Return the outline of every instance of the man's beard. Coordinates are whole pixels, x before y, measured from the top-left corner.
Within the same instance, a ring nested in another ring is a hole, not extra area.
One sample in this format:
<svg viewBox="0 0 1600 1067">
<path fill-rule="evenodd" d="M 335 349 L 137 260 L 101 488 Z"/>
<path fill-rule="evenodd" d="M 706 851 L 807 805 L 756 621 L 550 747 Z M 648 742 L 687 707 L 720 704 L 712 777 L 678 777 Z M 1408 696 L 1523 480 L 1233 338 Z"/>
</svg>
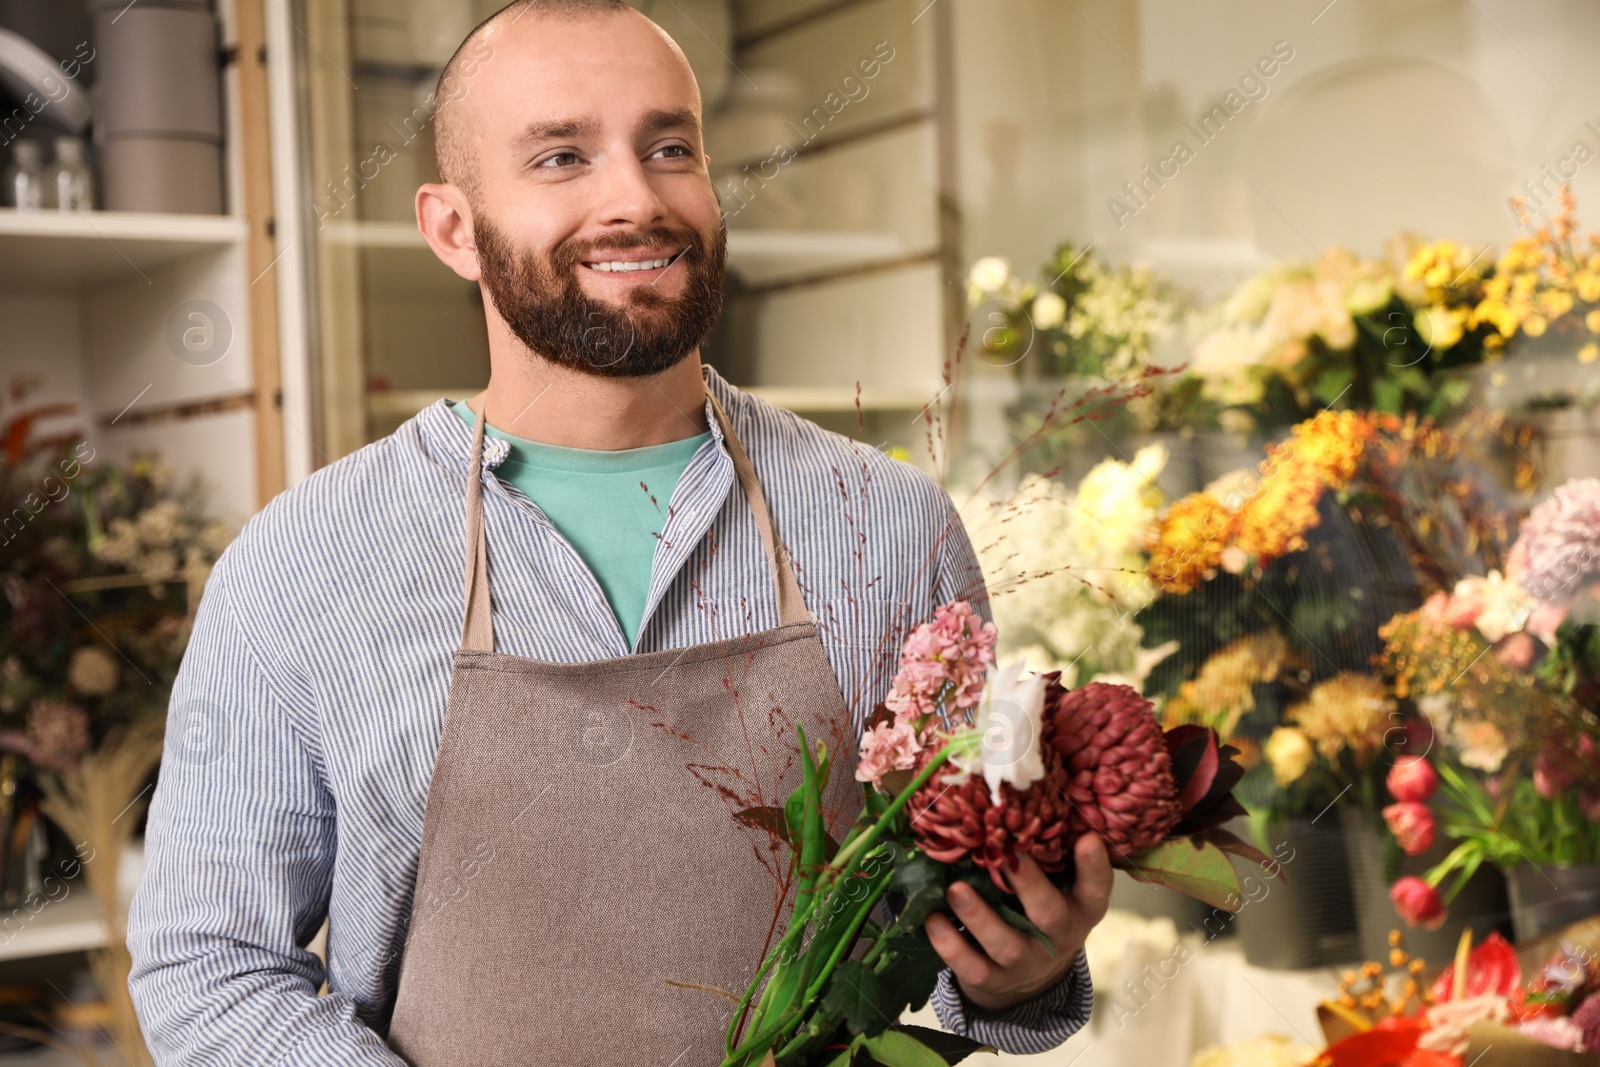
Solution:
<svg viewBox="0 0 1600 1067">
<path fill-rule="evenodd" d="M 660 227 L 617 241 L 598 241 L 581 248 L 565 242 L 552 249 L 548 271 L 537 253 L 520 249 L 479 210 L 473 220 L 481 274 L 496 309 L 517 338 L 537 355 L 559 365 L 601 376 L 628 377 L 655 375 L 679 363 L 706 339 L 721 312 L 726 257 L 726 229 L 720 222 L 711 248 L 694 230 Z M 624 306 L 588 296 L 578 278 L 583 259 L 600 260 L 605 252 L 631 247 L 688 247 L 666 270 L 686 270 L 689 276 L 682 296 L 668 297 L 651 285 L 638 284 L 628 290 Z"/>
</svg>

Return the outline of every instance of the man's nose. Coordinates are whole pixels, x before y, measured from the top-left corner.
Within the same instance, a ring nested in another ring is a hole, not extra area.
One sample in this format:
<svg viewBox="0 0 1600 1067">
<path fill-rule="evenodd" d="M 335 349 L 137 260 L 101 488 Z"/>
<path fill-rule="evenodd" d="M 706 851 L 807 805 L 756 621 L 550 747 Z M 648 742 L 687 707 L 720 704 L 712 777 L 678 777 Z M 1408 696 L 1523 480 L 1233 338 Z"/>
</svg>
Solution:
<svg viewBox="0 0 1600 1067">
<path fill-rule="evenodd" d="M 628 223 L 642 227 L 658 222 L 666 216 L 666 205 L 656 191 L 646 166 L 630 151 L 612 152 L 603 168 L 600 189 L 599 215 L 605 224 Z"/>
</svg>

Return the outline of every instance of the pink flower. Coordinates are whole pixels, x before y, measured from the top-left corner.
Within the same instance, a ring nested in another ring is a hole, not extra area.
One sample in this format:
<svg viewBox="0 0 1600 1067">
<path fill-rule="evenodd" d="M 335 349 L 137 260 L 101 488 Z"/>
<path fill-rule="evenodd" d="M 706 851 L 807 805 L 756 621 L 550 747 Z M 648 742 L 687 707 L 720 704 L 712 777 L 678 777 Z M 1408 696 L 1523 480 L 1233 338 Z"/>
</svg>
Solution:
<svg viewBox="0 0 1600 1067">
<path fill-rule="evenodd" d="M 1408 855 L 1414 856 L 1423 853 L 1433 844 L 1436 830 L 1435 820 L 1432 812 L 1426 805 L 1418 802 L 1403 801 L 1383 808 L 1382 813 L 1390 831 L 1396 838 L 1402 850 Z"/>
<path fill-rule="evenodd" d="M 1439 780 L 1438 774 L 1427 760 L 1417 756 L 1402 756 L 1390 770 L 1386 782 L 1388 790 L 1396 801 L 1404 802 L 1423 803 L 1431 797 L 1437 788 Z"/>
<path fill-rule="evenodd" d="M 1518 560 L 1523 564 L 1522 585 L 1540 601 L 1565 603 L 1575 596 L 1600 564 L 1600 479 L 1586 478 L 1570 481 L 1557 488 L 1552 497 L 1535 507 L 1523 525 L 1513 553 L 1521 550 Z"/>
<path fill-rule="evenodd" d="M 916 627 L 903 646 L 898 670 L 884 703 L 899 719 L 910 721 L 934 712 L 942 701 L 946 712 L 975 707 L 982 693 L 987 668 L 993 661 L 998 629 L 975 614 L 969 602 L 959 600 L 937 606 L 933 620 Z"/>
<path fill-rule="evenodd" d="M 1445 619 L 1451 599 L 1449 595 L 1443 592 L 1435 592 L 1426 600 L 1421 609 L 1421 618 L 1431 621 L 1439 621 Z"/>
<path fill-rule="evenodd" d="M 1536 637 L 1546 645 L 1553 647 L 1556 641 L 1556 632 L 1566 617 L 1568 610 L 1567 606 L 1541 602 L 1533 610 L 1524 626 L 1526 632 Z"/>
<path fill-rule="evenodd" d="M 1508 635 L 1494 646 L 1496 653 L 1504 663 L 1516 670 L 1524 670 L 1531 665 L 1535 655 L 1536 649 L 1533 639 L 1526 632 L 1517 632 Z"/>
<path fill-rule="evenodd" d="M 1579 806 L 1585 818 L 1591 821 L 1600 822 L 1600 796 L 1581 789 L 1579 795 Z"/>
<path fill-rule="evenodd" d="M 874 728 L 864 732 L 860 747 L 860 756 L 854 778 L 861 782 L 870 782 L 880 789 L 882 777 L 890 771 L 911 769 L 923 747 L 918 740 L 915 729 L 908 721 L 881 722 Z"/>
<path fill-rule="evenodd" d="M 1547 1046 L 1574 1052 L 1584 1051 L 1584 1031 L 1569 1017 L 1559 1017 L 1534 1016 L 1517 1023 L 1518 1030 Z"/>
<path fill-rule="evenodd" d="M 1447 913 L 1440 894 L 1419 877 L 1409 876 L 1398 880 L 1391 889 L 1390 896 L 1399 916 L 1412 926 L 1421 926 L 1427 929 L 1436 929 L 1443 924 Z"/>
<path fill-rule="evenodd" d="M 1449 624 L 1459 630 L 1471 629 L 1487 605 L 1487 592 L 1485 580 L 1479 576 L 1471 576 L 1459 580 L 1444 609 L 1444 617 Z"/>
</svg>

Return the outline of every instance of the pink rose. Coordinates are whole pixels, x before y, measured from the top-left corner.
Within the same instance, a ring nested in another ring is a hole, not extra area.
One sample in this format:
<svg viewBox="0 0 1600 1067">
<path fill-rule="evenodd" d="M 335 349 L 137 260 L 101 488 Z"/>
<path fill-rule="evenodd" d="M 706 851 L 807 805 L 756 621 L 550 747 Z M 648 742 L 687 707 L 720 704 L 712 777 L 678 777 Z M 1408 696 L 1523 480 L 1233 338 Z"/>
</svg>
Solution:
<svg viewBox="0 0 1600 1067">
<path fill-rule="evenodd" d="M 1587 791 L 1579 790 L 1579 806 L 1585 818 L 1591 821 L 1600 821 L 1600 797 Z"/>
<path fill-rule="evenodd" d="M 1435 592 L 1425 602 L 1421 609 L 1421 617 L 1430 620 L 1443 620 L 1446 616 L 1450 602 L 1450 596 L 1443 592 Z"/>
<path fill-rule="evenodd" d="M 1418 877 L 1408 876 L 1397 881 L 1391 889 L 1390 896 L 1399 916 L 1412 926 L 1421 926 L 1426 929 L 1436 929 L 1443 924 L 1447 912 L 1441 897 L 1437 890 Z"/>
<path fill-rule="evenodd" d="M 1389 772 L 1386 782 L 1388 790 L 1396 801 L 1422 803 L 1428 800 L 1437 789 L 1439 778 L 1431 763 L 1419 756 L 1401 756 Z"/>
<path fill-rule="evenodd" d="M 1524 627 L 1524 631 L 1535 636 L 1547 646 L 1553 647 L 1556 642 L 1556 632 L 1566 617 L 1568 610 L 1566 606 L 1548 602 L 1542 602 L 1532 612 Z"/>
<path fill-rule="evenodd" d="M 1433 844 L 1436 828 L 1434 816 L 1430 809 L 1424 804 L 1416 802 L 1400 802 L 1384 808 L 1382 813 L 1390 831 L 1396 838 L 1402 850 L 1408 855 L 1414 856 L 1423 853 Z"/>
<path fill-rule="evenodd" d="M 862 782 L 870 782 L 876 787 L 880 787 L 882 777 L 891 770 L 911 770 L 922 747 L 911 724 L 903 720 L 882 723 L 864 733 L 860 748 L 860 756 L 855 773 L 855 780 Z"/>
<path fill-rule="evenodd" d="M 1486 607 L 1486 582 L 1482 577 L 1470 576 L 1458 582 L 1444 609 L 1443 615 L 1447 622 L 1458 630 L 1467 630 L 1472 628 Z"/>
<path fill-rule="evenodd" d="M 1504 637 L 1495 647 L 1495 651 L 1502 661 L 1515 670 L 1524 670 L 1532 664 L 1536 650 L 1534 640 L 1525 632 L 1515 632 Z"/>
</svg>

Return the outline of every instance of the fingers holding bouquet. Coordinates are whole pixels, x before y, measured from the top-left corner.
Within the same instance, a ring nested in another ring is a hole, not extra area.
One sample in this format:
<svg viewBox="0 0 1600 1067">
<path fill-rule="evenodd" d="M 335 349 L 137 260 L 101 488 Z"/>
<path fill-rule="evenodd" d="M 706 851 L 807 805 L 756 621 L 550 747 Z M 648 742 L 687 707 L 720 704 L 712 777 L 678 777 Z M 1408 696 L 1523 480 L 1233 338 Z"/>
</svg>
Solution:
<svg viewBox="0 0 1600 1067">
<path fill-rule="evenodd" d="M 1075 847 L 1075 879 L 1067 893 L 1028 855 L 1020 856 L 1011 880 L 1025 914 L 1049 944 L 1013 926 L 966 882 L 953 882 L 946 894 L 951 910 L 977 942 L 976 946 L 961 934 L 946 916 L 935 912 L 924 923 L 931 944 L 953 972 L 965 1000 L 980 1008 L 998 1012 L 1053 988 L 1070 973 L 1089 932 L 1106 915 L 1114 874 L 1106 847 L 1097 835 L 1084 835 Z"/>
</svg>

